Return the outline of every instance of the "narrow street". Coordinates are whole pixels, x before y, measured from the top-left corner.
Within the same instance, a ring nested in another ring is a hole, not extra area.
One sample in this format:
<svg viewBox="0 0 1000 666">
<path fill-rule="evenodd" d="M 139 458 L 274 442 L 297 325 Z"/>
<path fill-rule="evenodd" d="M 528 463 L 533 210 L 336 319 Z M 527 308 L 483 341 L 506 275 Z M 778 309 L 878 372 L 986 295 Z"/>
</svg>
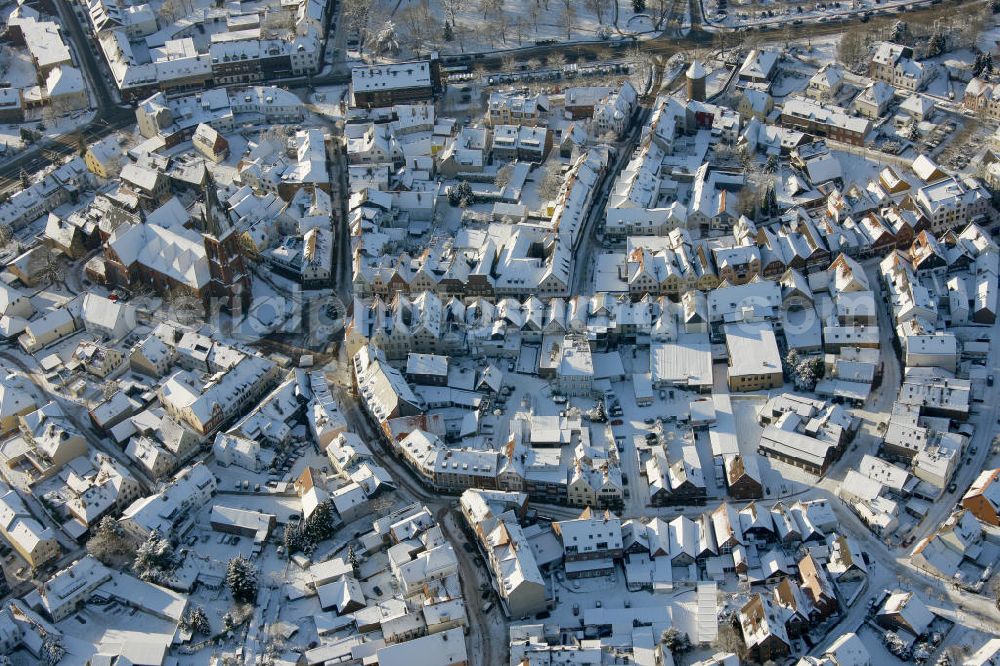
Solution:
<svg viewBox="0 0 1000 666">
<path fill-rule="evenodd" d="M 647 121 L 652 109 L 648 106 L 641 106 L 633 119 L 626 139 L 618 144 L 617 153 L 602 180 L 598 194 L 594 199 L 585 225 L 581 232 L 581 243 L 576 252 L 569 294 L 593 294 L 592 272 L 595 262 L 595 250 L 598 243 L 597 236 L 598 220 L 604 216 L 610 191 L 621 170 L 629 161 L 638 143 L 643 127 Z"/>
<path fill-rule="evenodd" d="M 890 320 L 887 307 L 883 303 L 883 285 L 878 273 L 879 257 L 862 262 L 875 297 L 882 365 L 882 378 L 878 387 L 874 389 L 864 407 L 853 412 L 865 421 L 852 446 L 845 451 L 839 460 L 832 464 L 820 483 L 834 493 L 849 470 L 858 468 L 858 464 L 865 454 L 876 454 L 881 440 L 877 425 L 887 421 L 901 384 L 902 376 L 901 361 L 894 351 L 895 329 Z"/>
<path fill-rule="evenodd" d="M 943 523 L 975 479 L 986 466 L 986 462 L 991 454 L 993 438 L 997 431 L 998 417 L 1000 417 L 1000 384 L 992 387 L 986 386 L 982 402 L 973 402 L 971 415 L 968 422 L 974 427 L 974 433 L 959 458 L 957 470 L 951 480 L 956 488 L 954 492 L 945 491 L 937 501 L 931 504 L 930 510 L 911 534 L 915 539 L 906 553 L 910 554 L 923 538 L 935 531 Z M 990 336 L 994 341 L 990 346 L 988 365 L 991 373 L 999 373 L 996 338 L 999 322 L 992 328 Z"/>
<path fill-rule="evenodd" d="M 350 232 L 348 216 L 349 198 L 349 188 L 347 180 L 347 166 L 346 159 L 340 148 L 343 140 L 341 123 L 334 125 L 334 143 L 336 147 L 333 155 L 331 168 L 334 188 L 332 199 L 336 207 L 334 222 L 334 295 L 339 298 L 346 308 L 351 302 L 353 283 Z"/>
<path fill-rule="evenodd" d="M 505 638 L 507 631 L 507 623 L 497 605 L 489 615 L 483 614 L 480 606 L 479 571 L 471 555 L 464 548 L 465 539 L 459 530 L 448 522 L 455 519 L 451 509 L 457 502 L 457 498 L 432 494 L 411 478 L 413 474 L 405 464 L 400 462 L 384 447 L 382 439 L 373 430 L 355 399 L 341 390 L 338 400 L 343 412 L 354 432 L 360 433 L 368 443 L 379 464 L 389 471 L 402 499 L 407 502 L 417 501 L 423 504 L 434 513 L 439 524 L 452 546 L 458 562 L 461 582 L 471 625 L 468 640 L 483 642 L 478 646 L 473 642 L 470 646 L 470 664 L 486 666 L 503 663 L 506 659 L 505 643 L 492 639 L 493 634 L 499 631 Z M 496 618 L 500 618 L 500 627 L 494 627 Z"/>
<path fill-rule="evenodd" d="M 506 623 L 499 605 L 495 604 L 488 615 L 482 612 L 480 591 L 481 573 L 464 550 L 462 544 L 466 542 L 461 532 L 454 523 L 458 520 L 455 513 L 446 505 L 436 511 L 436 520 L 449 540 L 457 556 L 460 572 L 460 579 L 467 612 L 470 618 L 471 628 L 468 639 L 471 643 L 472 663 L 476 663 L 475 656 L 479 657 L 484 665 L 502 664 L 506 659 Z M 493 619 L 501 615 L 502 635 L 494 637 Z"/>
</svg>

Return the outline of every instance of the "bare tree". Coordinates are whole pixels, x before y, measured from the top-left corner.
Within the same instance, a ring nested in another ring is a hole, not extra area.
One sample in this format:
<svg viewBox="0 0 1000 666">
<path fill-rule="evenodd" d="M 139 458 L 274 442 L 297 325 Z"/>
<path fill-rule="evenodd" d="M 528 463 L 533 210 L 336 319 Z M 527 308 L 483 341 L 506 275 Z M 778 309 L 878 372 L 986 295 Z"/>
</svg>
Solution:
<svg viewBox="0 0 1000 666">
<path fill-rule="evenodd" d="M 508 163 L 499 168 L 493 181 L 496 186 L 501 189 L 505 188 L 510 182 L 513 172 L 513 163 Z"/>
<path fill-rule="evenodd" d="M 964 48 L 975 48 L 985 25 L 985 19 L 983 11 L 973 11 L 963 15 L 961 20 L 954 23 L 949 23 L 950 32 L 957 47 Z"/>
<path fill-rule="evenodd" d="M 551 69 L 562 70 L 566 64 L 566 58 L 564 54 L 560 52 L 552 52 L 547 57 L 548 64 Z"/>
<path fill-rule="evenodd" d="M 536 0 L 536 4 L 529 6 L 529 18 L 534 32 L 537 37 L 538 30 L 538 20 L 541 14 L 541 10 Z"/>
<path fill-rule="evenodd" d="M 467 41 L 473 33 L 471 29 L 463 23 L 456 24 L 452 24 L 455 39 L 458 41 L 460 49 L 463 53 L 465 51 L 466 43 Z"/>
<path fill-rule="evenodd" d="M 11 62 L 11 53 L 10 48 L 4 45 L 0 45 L 0 76 L 6 76 Z"/>
<path fill-rule="evenodd" d="M 649 55 L 643 51 L 636 45 L 627 52 L 625 61 L 629 64 L 631 81 L 636 90 L 644 91 L 652 79 L 653 68 L 652 61 Z"/>
<path fill-rule="evenodd" d="M 595 15 L 599 24 L 604 24 L 604 12 L 606 8 L 606 0 L 586 0 L 585 5 L 588 10 L 592 11 Z"/>
<path fill-rule="evenodd" d="M 647 7 L 655 21 L 655 25 L 658 30 L 662 28 L 667 17 L 670 13 L 673 4 L 672 0 L 651 0 L 647 3 Z"/>
<path fill-rule="evenodd" d="M 749 187 L 745 187 L 738 192 L 737 207 L 740 214 L 755 219 L 755 211 L 757 204 L 757 198 L 754 192 Z"/>
<path fill-rule="evenodd" d="M 517 62 L 515 58 L 511 55 L 504 55 L 501 59 L 501 71 L 508 73 L 513 72 L 517 70 Z"/>
<path fill-rule="evenodd" d="M 502 12 L 504 3 L 504 0 L 479 0 L 478 6 L 483 15 L 484 20 L 488 20 Z"/>
<path fill-rule="evenodd" d="M 575 25 L 576 15 L 574 6 L 571 2 L 571 0 L 565 0 L 563 9 L 560 15 L 560 21 L 561 25 L 566 31 L 566 39 L 568 40 L 572 39 L 572 32 Z"/>
<path fill-rule="evenodd" d="M 53 285 L 58 284 L 64 284 L 67 274 L 66 266 L 61 262 L 56 254 L 49 249 L 41 253 L 41 264 L 38 269 L 37 274 L 39 278 L 43 281 Z"/>
<path fill-rule="evenodd" d="M 507 35 L 510 24 L 510 18 L 505 12 L 501 11 L 493 18 L 493 26 L 496 33 L 498 33 L 504 46 L 507 46 Z"/>
<path fill-rule="evenodd" d="M 469 33 L 474 36 L 476 41 L 480 44 L 488 42 L 492 48 L 495 48 L 495 31 L 486 23 L 481 21 L 477 21 L 474 27 L 469 28 Z"/>
<path fill-rule="evenodd" d="M 428 0 L 423 0 L 400 10 L 397 14 L 401 26 L 405 26 L 405 33 L 408 38 L 407 42 L 414 51 L 420 50 L 427 42 L 432 41 L 434 33 L 437 28 L 437 23 L 429 6 Z"/>
<path fill-rule="evenodd" d="M 106 401 L 109 400 L 117 394 L 119 390 L 119 387 L 117 383 L 113 381 L 109 381 L 104 384 L 102 388 L 102 399 Z"/>
<path fill-rule="evenodd" d="M 457 17 L 458 13 L 464 11 L 467 6 L 467 0 L 441 0 L 441 5 L 447 13 L 455 30 L 458 31 Z"/>
<path fill-rule="evenodd" d="M 551 201 L 557 197 L 561 189 L 563 183 L 563 179 L 560 165 L 556 162 L 552 162 L 544 167 L 544 172 L 538 186 L 538 194 L 542 199 Z"/>
<path fill-rule="evenodd" d="M 712 643 L 712 647 L 719 651 L 729 653 L 735 653 L 743 659 L 746 653 L 746 649 L 734 626 L 731 622 L 720 623 L 716 640 Z"/>
<path fill-rule="evenodd" d="M 521 15 L 516 15 L 513 20 L 512 24 L 516 37 L 518 45 L 522 45 L 524 36 L 525 22 Z"/>
<path fill-rule="evenodd" d="M 372 4 L 371 0 L 345 0 L 343 10 L 347 25 L 349 31 L 357 33 L 359 36 L 365 34 L 368 28 L 371 17 Z"/>
<path fill-rule="evenodd" d="M 853 71 L 857 71 L 862 66 L 867 55 L 868 50 L 866 36 L 862 31 L 852 31 L 844 32 L 838 45 L 837 53 L 838 59 L 844 66 Z"/>
<path fill-rule="evenodd" d="M 160 25 L 165 26 L 173 23 L 182 14 L 182 9 L 178 0 L 164 0 L 157 13 Z"/>
<path fill-rule="evenodd" d="M 205 318 L 205 304 L 198 295 L 190 290 L 175 286 L 166 296 L 169 317 L 182 324 L 192 324 Z"/>
</svg>

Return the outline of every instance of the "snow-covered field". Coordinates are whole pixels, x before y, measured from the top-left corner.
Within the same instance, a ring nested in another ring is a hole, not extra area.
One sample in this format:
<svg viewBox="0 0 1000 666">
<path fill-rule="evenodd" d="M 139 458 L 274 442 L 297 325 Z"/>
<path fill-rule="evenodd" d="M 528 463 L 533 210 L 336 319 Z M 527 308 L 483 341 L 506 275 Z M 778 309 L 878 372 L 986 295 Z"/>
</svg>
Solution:
<svg viewBox="0 0 1000 666">
<path fill-rule="evenodd" d="M 448 54 L 484 52 L 530 46 L 542 41 L 575 42 L 610 39 L 616 36 L 645 34 L 666 28 L 669 21 L 681 22 L 687 15 L 687 3 L 676 0 L 665 0 L 662 23 L 655 13 L 634 13 L 631 0 L 590 0 L 586 2 L 574 2 L 570 0 L 504 0 L 474 3 L 457 0 L 378 0 L 374 5 L 370 30 L 374 36 L 365 47 L 366 51 L 373 50 L 372 40 L 396 41 L 401 57 L 433 50 Z M 444 27 L 447 21 L 451 33 L 446 35 Z M 391 30 L 383 30 L 390 22 Z"/>
</svg>

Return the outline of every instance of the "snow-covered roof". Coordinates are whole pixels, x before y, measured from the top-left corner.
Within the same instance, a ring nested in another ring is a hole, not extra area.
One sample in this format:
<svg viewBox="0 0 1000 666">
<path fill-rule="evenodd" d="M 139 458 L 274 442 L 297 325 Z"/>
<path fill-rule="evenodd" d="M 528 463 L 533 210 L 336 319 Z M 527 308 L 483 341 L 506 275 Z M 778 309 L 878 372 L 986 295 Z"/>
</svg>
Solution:
<svg viewBox="0 0 1000 666">
<path fill-rule="evenodd" d="M 705 78 L 707 76 L 707 72 L 700 60 L 695 59 L 688 68 L 685 74 L 687 78 L 696 80 Z"/>
<path fill-rule="evenodd" d="M 125 266 L 139 263 L 199 291 L 207 285 L 210 279 L 208 261 L 203 240 L 198 233 L 181 227 L 167 227 L 146 223 L 131 226 L 123 225 L 117 229 L 109 241 L 109 245 Z"/>
</svg>

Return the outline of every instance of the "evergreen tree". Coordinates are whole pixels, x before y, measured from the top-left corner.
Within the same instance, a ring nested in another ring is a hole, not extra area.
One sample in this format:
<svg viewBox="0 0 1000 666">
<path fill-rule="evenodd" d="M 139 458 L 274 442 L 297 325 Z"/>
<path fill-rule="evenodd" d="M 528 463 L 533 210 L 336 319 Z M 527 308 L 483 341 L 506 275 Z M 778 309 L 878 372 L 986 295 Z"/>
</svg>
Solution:
<svg viewBox="0 0 1000 666">
<path fill-rule="evenodd" d="M 795 349 L 791 349 L 786 356 L 785 364 L 789 377 L 797 389 L 810 391 L 815 389 L 817 383 L 823 377 L 825 369 L 821 357 L 812 357 L 802 358 Z"/>
<path fill-rule="evenodd" d="M 990 52 L 979 52 L 976 57 L 973 68 L 973 76 L 979 76 L 984 73 L 988 74 L 993 72 L 993 67 L 992 56 Z"/>
<path fill-rule="evenodd" d="M 632 0 L 632 4 L 634 12 L 638 14 L 646 11 L 646 0 Z"/>
<path fill-rule="evenodd" d="M 133 565 L 133 570 L 140 579 L 149 582 L 162 582 L 172 570 L 174 565 L 172 549 L 169 540 L 161 536 L 158 530 L 154 529 L 136 551 L 136 555 Z"/>
<path fill-rule="evenodd" d="M 238 602 L 254 603 L 257 593 L 257 572 L 249 561 L 241 555 L 237 555 L 228 563 L 226 578 L 226 582 L 234 599 Z"/>
<path fill-rule="evenodd" d="M 947 47 L 947 42 L 944 36 L 940 33 L 934 33 L 931 37 L 928 43 L 927 50 L 927 57 L 935 57 L 940 55 L 946 51 Z"/>
<path fill-rule="evenodd" d="M 469 183 L 463 180 L 456 185 L 450 188 L 448 194 L 449 202 L 452 206 L 456 206 L 464 208 L 475 203 L 475 195 Z"/>
<path fill-rule="evenodd" d="M 360 563 L 358 559 L 355 551 L 353 545 L 348 547 L 348 554 L 347 556 L 348 562 L 351 566 L 355 577 L 357 577 L 359 573 Z"/>
<path fill-rule="evenodd" d="M 670 627 L 661 634 L 661 642 L 672 654 L 682 654 L 691 650 L 692 646 L 689 636 L 685 633 L 680 632 L 676 627 Z"/>
<path fill-rule="evenodd" d="M 317 506 L 306 522 L 305 529 L 305 536 L 306 540 L 310 545 L 314 546 L 333 535 L 333 520 L 332 503 L 328 500 L 317 505 Z"/>
<path fill-rule="evenodd" d="M 450 22 L 446 20 L 444 26 L 443 36 L 444 40 L 449 42 L 453 41 L 454 37 L 454 32 Z"/>
<path fill-rule="evenodd" d="M 182 625 L 193 633 L 207 636 L 211 634 L 211 627 L 204 609 L 200 606 L 192 606 L 182 619 Z"/>
<path fill-rule="evenodd" d="M 890 35 L 889 40 L 897 43 L 904 44 L 908 42 L 910 36 L 908 24 L 904 21 L 896 21 L 893 26 Z"/>
<path fill-rule="evenodd" d="M 283 544 L 287 554 L 290 555 L 303 549 L 304 543 L 301 531 L 296 525 L 286 524 L 283 535 Z"/>
</svg>

